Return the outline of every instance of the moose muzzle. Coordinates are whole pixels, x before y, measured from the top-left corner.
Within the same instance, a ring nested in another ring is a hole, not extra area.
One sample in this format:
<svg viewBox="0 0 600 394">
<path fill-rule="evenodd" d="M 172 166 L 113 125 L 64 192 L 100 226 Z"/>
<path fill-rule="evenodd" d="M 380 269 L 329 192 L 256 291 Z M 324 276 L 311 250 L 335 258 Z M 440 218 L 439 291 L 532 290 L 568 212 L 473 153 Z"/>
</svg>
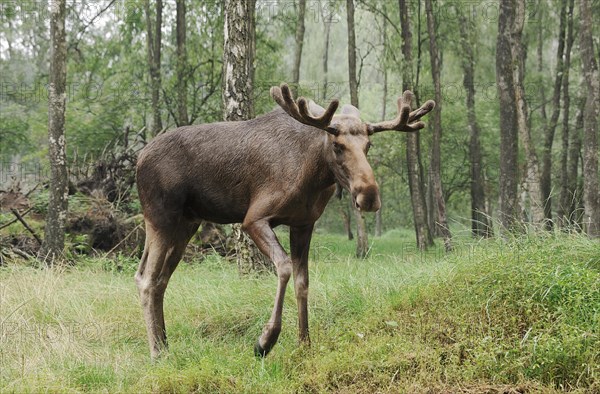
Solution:
<svg viewBox="0 0 600 394">
<path fill-rule="evenodd" d="M 369 184 L 367 185 L 362 185 L 351 188 L 351 192 L 354 204 L 356 208 L 360 211 L 370 212 L 374 212 L 379 210 L 381 206 L 379 191 L 377 184 Z"/>
</svg>

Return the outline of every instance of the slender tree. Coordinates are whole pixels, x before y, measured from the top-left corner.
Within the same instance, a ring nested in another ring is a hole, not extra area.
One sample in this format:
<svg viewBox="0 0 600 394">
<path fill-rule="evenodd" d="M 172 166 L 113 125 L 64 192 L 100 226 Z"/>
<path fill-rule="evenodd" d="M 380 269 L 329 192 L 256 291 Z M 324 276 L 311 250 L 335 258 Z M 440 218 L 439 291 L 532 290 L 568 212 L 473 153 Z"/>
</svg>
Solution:
<svg viewBox="0 0 600 394">
<path fill-rule="evenodd" d="M 505 229 L 510 229 L 514 227 L 517 216 L 518 154 L 518 131 L 513 73 L 511 46 L 512 27 L 515 19 L 515 8 L 514 0 L 500 0 L 499 8 L 498 29 L 496 52 L 496 75 L 500 113 L 500 181 L 499 185 L 500 215 L 500 222 Z"/>
<path fill-rule="evenodd" d="M 580 45 L 583 75 L 586 82 L 586 101 L 584 111 L 584 144 L 583 165 L 584 187 L 584 225 L 589 236 L 593 238 L 600 237 L 600 201 L 598 159 L 598 119 L 600 108 L 600 82 L 593 40 L 593 26 L 591 5 L 589 0 L 579 0 L 581 21 L 580 30 Z"/>
<path fill-rule="evenodd" d="M 323 7 L 321 14 L 325 30 L 324 52 L 322 60 L 323 80 L 322 96 L 323 101 L 328 99 L 327 93 L 328 83 L 328 63 L 329 55 L 330 37 L 331 27 L 333 15 L 333 10 L 328 7 Z"/>
<path fill-rule="evenodd" d="M 150 4 L 150 0 L 145 0 L 145 11 L 147 34 L 146 33 L 147 49 L 148 67 L 150 79 L 151 101 L 152 120 L 149 129 L 152 136 L 154 136 L 161 132 L 162 128 L 162 123 L 160 103 L 161 77 L 161 56 L 162 36 L 161 32 L 162 24 L 162 13 L 163 7 L 162 0 L 155 0 L 155 17 L 153 20 Z"/>
<path fill-rule="evenodd" d="M 189 121 L 187 105 L 187 83 L 188 77 L 187 72 L 187 59 L 186 36 L 187 27 L 186 24 L 186 0 L 176 0 L 176 32 L 177 58 L 176 71 L 177 79 L 176 83 L 177 99 L 177 113 L 176 122 L 178 126 L 188 125 Z"/>
<path fill-rule="evenodd" d="M 383 122 L 386 118 L 386 114 L 388 93 L 388 80 L 387 61 L 386 63 L 388 42 L 387 35 L 387 21 L 386 17 L 382 17 L 382 46 L 381 63 L 383 66 L 381 70 L 383 78 L 383 89 L 381 109 L 381 118 Z M 382 193 L 380 191 L 380 196 L 382 203 L 382 205 L 376 213 L 375 222 L 375 236 L 378 237 L 382 236 L 383 220 L 382 214 L 383 208 L 383 201 L 384 201 Z M 384 1 L 382 5 L 384 14 L 386 14 L 386 5 Z"/>
<path fill-rule="evenodd" d="M 356 39 L 354 17 L 355 11 L 354 0 L 346 0 L 347 22 L 348 44 L 349 83 L 351 104 L 358 108 L 359 104 L 358 93 L 358 86 L 356 69 Z"/>
<path fill-rule="evenodd" d="M 298 5 L 298 19 L 296 29 L 295 42 L 296 46 L 295 47 L 294 60 L 292 72 L 292 89 L 296 95 L 298 90 L 298 85 L 300 78 L 300 71 L 304 39 L 305 29 L 305 18 L 306 0 L 299 0 Z"/>
<path fill-rule="evenodd" d="M 406 136 L 406 154 L 409 184 L 417 244 L 421 251 L 434 244 L 428 224 L 427 211 L 423 189 L 423 179 L 420 167 L 419 158 L 420 145 L 418 133 L 408 133 Z M 410 90 L 414 89 L 413 84 L 412 35 L 408 10 L 408 5 L 406 0 L 399 0 L 399 7 L 401 26 L 403 59 L 402 72 L 403 90 Z"/>
<path fill-rule="evenodd" d="M 324 101 L 328 100 L 328 70 L 330 38 L 331 26 L 334 13 L 331 2 L 326 4 L 328 5 L 321 8 L 321 15 L 325 30 L 324 41 L 324 50 L 322 58 L 322 71 L 323 78 L 321 99 Z M 341 195 L 340 194 L 337 202 L 338 208 L 344 227 L 345 233 L 347 234 L 348 240 L 354 240 L 354 235 L 352 231 L 350 204 L 348 200 Z"/>
<path fill-rule="evenodd" d="M 66 4 L 65 0 L 53 0 L 50 5 L 50 40 L 51 44 L 50 65 L 50 82 L 48 88 L 48 125 L 49 159 L 51 171 L 50 177 L 48 211 L 46 219 L 45 236 L 40 256 L 50 263 L 61 256 L 64 246 L 65 225 L 68 206 L 68 178 L 66 158 L 65 123 L 66 94 L 67 57 L 65 24 Z"/>
<path fill-rule="evenodd" d="M 448 252 L 452 249 L 451 234 L 448 224 L 446 214 L 446 206 L 442 188 L 441 175 L 441 165 L 442 111 L 441 70 L 441 55 L 437 44 L 436 29 L 436 22 L 433 9 L 433 4 L 432 0 L 425 0 L 429 41 L 429 46 L 431 67 L 435 96 L 436 107 L 431 114 L 431 121 L 433 132 L 431 150 L 430 171 L 433 201 L 437 209 L 433 210 L 438 214 L 435 223 L 439 234 L 441 234 L 444 240 L 445 248 Z"/>
<path fill-rule="evenodd" d="M 552 105 L 553 109 L 550 119 L 546 124 L 544 132 L 544 140 L 542 154 L 541 188 L 545 206 L 545 216 L 548 220 L 552 219 L 551 177 L 552 167 L 552 147 L 556 128 L 560 114 L 560 95 L 562 84 L 563 72 L 564 64 L 563 59 L 565 43 L 566 21 L 566 2 L 562 1 L 561 3 L 556 61 L 556 70 L 555 74 L 552 98 Z"/>
<path fill-rule="evenodd" d="M 571 63 L 571 50 L 574 42 L 573 25 L 574 0 L 569 0 L 568 14 L 567 16 L 568 20 L 564 64 L 564 74 L 562 80 L 563 110 L 562 130 L 560 164 L 560 178 L 559 176 L 560 189 L 559 202 L 557 212 L 558 220 L 558 224 L 562 226 L 568 226 L 570 219 L 570 209 L 571 203 L 570 201 L 573 196 L 570 192 L 569 185 L 569 172 L 568 168 L 570 123 L 570 103 L 569 78 Z"/>
<path fill-rule="evenodd" d="M 547 123 L 546 100 L 546 89 L 544 81 L 545 72 L 544 69 L 544 34 L 543 36 L 544 28 L 543 18 L 545 17 L 546 13 L 543 6 L 544 5 L 543 0 L 538 0 L 537 7 L 538 14 L 540 18 L 539 23 L 537 23 L 538 30 L 537 31 L 537 65 L 538 77 L 540 81 L 539 85 L 540 101 L 540 113 L 542 120 L 542 124 L 545 130 Z M 543 169 L 541 176 L 542 186 L 542 191 L 546 202 L 548 197 L 544 191 L 544 186 Z M 550 204 L 545 204 L 545 208 Z M 551 219 L 551 217 L 547 217 L 547 219 Z"/>
<path fill-rule="evenodd" d="M 472 235 L 476 237 L 489 237 L 493 235 L 493 230 L 490 219 L 486 214 L 484 181 L 483 170 L 483 158 L 481 150 L 480 135 L 480 130 L 475 111 L 475 86 L 474 82 L 476 57 L 474 52 L 475 44 L 473 28 L 465 16 L 464 11 L 461 6 L 457 4 L 455 8 L 458 18 L 460 38 L 460 44 L 462 58 L 461 63 L 463 71 L 463 84 L 466 94 L 467 117 L 469 133 L 470 182 Z"/>
<path fill-rule="evenodd" d="M 348 44 L 349 81 L 351 103 L 354 107 L 359 108 L 358 91 L 358 84 L 356 70 L 356 43 L 354 17 L 354 0 L 347 0 L 347 22 Z M 366 222 L 363 213 L 359 211 L 353 206 L 357 225 L 357 239 L 356 256 L 360 258 L 366 257 L 368 252 L 368 235 L 366 229 Z"/>
<path fill-rule="evenodd" d="M 228 121 L 236 121 L 249 119 L 253 117 L 252 93 L 253 81 L 253 73 L 255 29 L 254 13 L 255 1 L 251 0 L 241 3 L 234 0 L 225 0 L 224 5 L 224 41 L 223 64 L 223 97 L 224 119 Z M 272 265 L 257 248 L 251 240 L 242 230 L 240 224 L 232 225 L 235 242 L 236 256 L 239 269 L 242 274 L 254 271 L 273 270 Z"/>
<path fill-rule="evenodd" d="M 575 128 L 569 132 L 569 153 L 567 173 L 568 187 L 568 195 L 570 196 L 568 214 L 569 223 L 575 227 L 581 227 L 582 213 L 582 187 L 579 181 L 578 172 L 580 155 L 581 157 L 582 143 L 581 135 L 583 128 L 583 116 L 585 108 L 585 99 L 582 95 L 576 98 L 577 104 L 577 110 L 575 118 Z M 579 91 L 584 91 L 583 86 Z"/>
<path fill-rule="evenodd" d="M 342 218 L 343 226 L 344 226 L 344 230 L 347 235 L 348 240 L 354 240 L 354 235 L 352 230 L 351 211 L 351 202 L 347 201 L 344 197 L 340 196 L 338 204 L 339 206 L 339 211 Z"/>
<path fill-rule="evenodd" d="M 518 130 L 525 152 L 526 167 L 525 182 L 527 186 L 527 192 L 529 196 L 532 222 L 537 225 L 543 224 L 545 219 L 544 210 L 543 208 L 544 204 L 540 184 L 539 161 L 531 136 L 528 118 L 528 106 L 525 95 L 524 80 L 526 55 L 522 38 L 526 12 L 525 7 L 525 0 L 516 0 L 513 4 L 515 5 L 514 14 L 514 18 L 512 22 L 512 36 L 511 45 L 514 89 Z"/>
</svg>

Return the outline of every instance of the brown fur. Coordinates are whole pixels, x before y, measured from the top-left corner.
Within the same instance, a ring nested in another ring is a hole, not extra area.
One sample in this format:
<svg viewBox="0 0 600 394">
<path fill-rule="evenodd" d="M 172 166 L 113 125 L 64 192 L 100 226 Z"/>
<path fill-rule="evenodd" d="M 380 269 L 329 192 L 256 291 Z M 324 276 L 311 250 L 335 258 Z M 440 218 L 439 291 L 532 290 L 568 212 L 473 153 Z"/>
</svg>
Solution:
<svg viewBox="0 0 600 394">
<path fill-rule="evenodd" d="M 379 189 L 366 156 L 369 146 L 370 125 L 363 123 L 356 108 L 345 106 L 340 115 L 332 116 L 336 109 L 331 106 L 327 111 L 313 103 L 300 103 L 300 110 L 290 114 L 288 105 L 295 105 L 286 86 L 282 85 L 283 96 L 275 97 L 282 108 L 248 121 L 219 123 L 182 127 L 157 137 L 149 143 L 139 156 L 137 168 L 137 185 L 146 225 L 145 248 L 136 279 L 145 318 L 152 357 L 157 357 L 167 344 L 163 312 L 164 292 L 189 240 L 203 220 L 219 223 L 240 223 L 262 252 L 271 259 L 277 268 L 278 285 L 273 312 L 255 348 L 256 355 L 265 356 L 276 342 L 281 328 L 281 314 L 286 285 L 293 272 L 298 308 L 300 341 L 309 342 L 307 307 L 308 281 L 308 252 L 314 223 L 321 215 L 335 188 L 336 183 L 349 190 L 357 207 L 365 211 L 376 211 L 380 208 Z M 290 225 L 291 259 L 279 243 L 272 229 L 279 225 Z"/>
</svg>

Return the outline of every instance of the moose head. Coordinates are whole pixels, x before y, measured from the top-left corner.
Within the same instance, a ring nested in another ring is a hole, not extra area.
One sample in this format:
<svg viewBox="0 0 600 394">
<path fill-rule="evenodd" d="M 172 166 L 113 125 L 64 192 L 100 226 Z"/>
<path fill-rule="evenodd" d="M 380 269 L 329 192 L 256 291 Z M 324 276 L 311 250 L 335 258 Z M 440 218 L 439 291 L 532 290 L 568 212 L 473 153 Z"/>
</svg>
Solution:
<svg viewBox="0 0 600 394">
<path fill-rule="evenodd" d="M 271 95 L 283 110 L 293 118 L 300 122 L 326 131 L 329 135 L 330 152 L 328 152 L 330 167 L 335 176 L 335 180 L 339 188 L 344 188 L 350 193 L 354 205 L 358 210 L 370 212 L 379 210 L 381 203 L 379 195 L 379 189 L 373 171 L 368 162 L 366 157 L 371 145 L 370 136 L 375 133 L 387 130 L 410 132 L 418 131 L 426 125 L 418 120 L 433 109 L 435 105 L 434 101 L 429 100 L 418 109 L 410 112 L 414 94 L 409 91 L 405 91 L 402 97 L 397 100 L 398 115 L 394 120 L 375 123 L 363 122 L 360 118 L 360 111 L 352 105 L 343 105 L 340 115 L 335 113 L 339 105 L 339 100 L 333 100 L 326 109 L 313 102 L 302 97 L 295 101 L 287 84 L 281 84 L 281 87 L 271 87 Z"/>
</svg>

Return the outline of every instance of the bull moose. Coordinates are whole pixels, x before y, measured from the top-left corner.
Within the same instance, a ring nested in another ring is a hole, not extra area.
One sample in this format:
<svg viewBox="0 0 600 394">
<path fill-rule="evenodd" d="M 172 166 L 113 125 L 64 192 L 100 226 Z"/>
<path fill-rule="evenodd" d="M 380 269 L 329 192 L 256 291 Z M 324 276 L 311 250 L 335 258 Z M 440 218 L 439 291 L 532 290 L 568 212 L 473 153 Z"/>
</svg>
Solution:
<svg viewBox="0 0 600 394">
<path fill-rule="evenodd" d="M 406 91 L 398 101 L 398 115 L 394 120 L 374 123 L 361 122 L 359 110 L 352 105 L 343 105 L 340 115 L 335 113 L 340 103 L 335 99 L 326 109 L 301 97 L 295 101 L 286 83 L 271 89 L 271 95 L 280 108 L 251 120 L 186 126 L 157 136 L 141 151 L 137 166 L 137 186 L 145 220 L 146 236 L 144 250 L 135 279 L 141 300 L 152 358 L 157 358 L 167 345 L 163 308 L 164 295 L 169 279 L 176 268 L 190 239 L 204 220 L 219 224 L 242 223 L 242 228 L 260 249 L 275 265 L 278 281 L 272 314 L 254 348 L 255 354 L 264 358 L 276 343 L 281 330 L 281 319 L 284 296 L 289 279 L 293 273 L 298 312 L 299 341 L 309 343 L 307 300 L 308 290 L 308 255 L 314 224 L 323 212 L 337 185 L 349 192 L 356 209 L 363 211 L 377 211 L 380 207 L 379 188 L 366 156 L 370 146 L 370 135 L 387 130 L 413 132 L 425 127 L 419 119 L 435 107 L 433 100 L 411 112 L 412 92 Z M 290 226 L 290 258 L 280 244 L 273 230 L 278 225 Z"/>
</svg>

